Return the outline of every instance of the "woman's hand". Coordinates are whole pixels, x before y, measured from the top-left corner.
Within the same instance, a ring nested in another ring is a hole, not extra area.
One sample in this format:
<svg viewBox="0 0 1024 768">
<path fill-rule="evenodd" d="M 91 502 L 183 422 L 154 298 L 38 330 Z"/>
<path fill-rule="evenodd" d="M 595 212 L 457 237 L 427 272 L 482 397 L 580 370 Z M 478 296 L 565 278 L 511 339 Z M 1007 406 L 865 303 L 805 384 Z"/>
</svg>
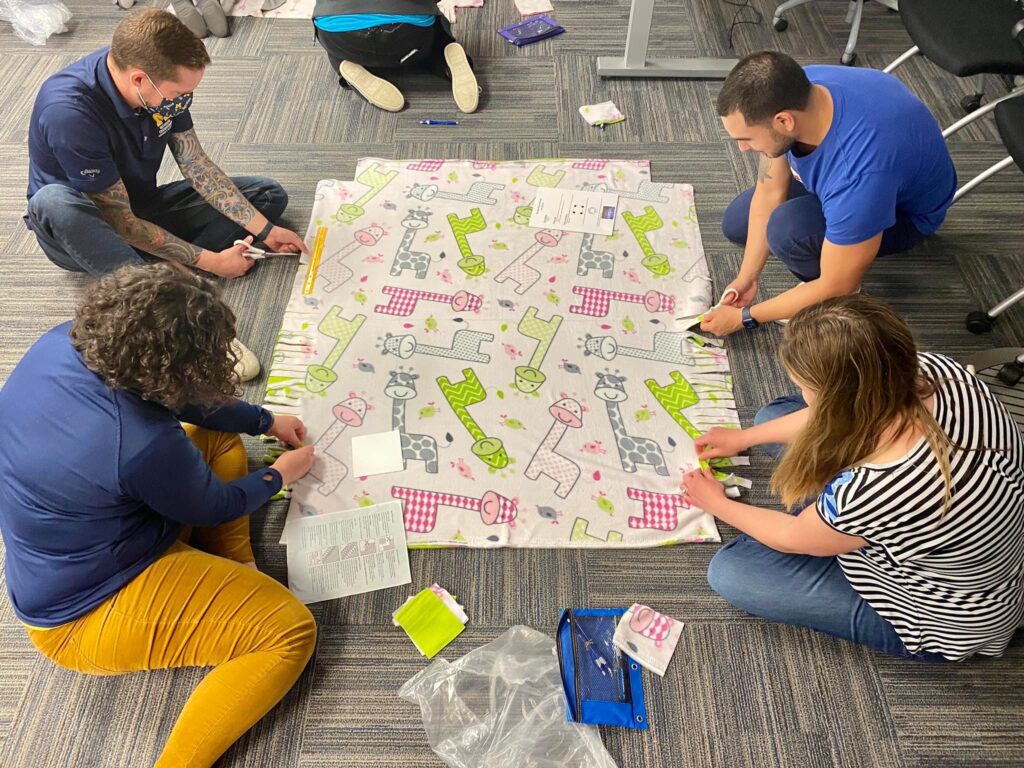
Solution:
<svg viewBox="0 0 1024 768">
<path fill-rule="evenodd" d="M 716 427 L 708 431 L 695 441 L 698 458 L 702 460 L 708 460 L 716 458 L 734 456 L 750 447 L 742 429 L 736 429 Z"/>
<path fill-rule="evenodd" d="M 694 470 L 683 475 L 680 487 L 688 500 L 694 505 L 714 514 L 716 506 L 726 499 L 725 486 L 714 478 L 712 470 L 708 468 L 703 470 Z"/>
<path fill-rule="evenodd" d="M 298 417 L 283 415 L 275 415 L 274 420 L 265 434 L 275 438 L 294 448 L 302 445 L 306 436 L 306 429 L 302 421 Z"/>
<path fill-rule="evenodd" d="M 282 478 L 283 485 L 290 485 L 307 474 L 312 467 L 314 459 L 314 450 L 312 445 L 286 451 L 271 466 L 278 471 Z"/>
</svg>

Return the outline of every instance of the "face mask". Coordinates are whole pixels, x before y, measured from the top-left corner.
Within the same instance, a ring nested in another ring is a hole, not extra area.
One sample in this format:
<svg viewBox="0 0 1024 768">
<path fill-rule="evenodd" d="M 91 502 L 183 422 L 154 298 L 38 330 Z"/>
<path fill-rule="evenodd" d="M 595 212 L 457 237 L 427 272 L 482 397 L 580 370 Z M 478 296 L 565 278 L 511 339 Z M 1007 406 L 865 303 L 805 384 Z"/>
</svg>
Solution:
<svg viewBox="0 0 1024 768">
<path fill-rule="evenodd" d="M 174 99 L 167 99 L 147 74 L 147 78 L 156 92 L 161 96 L 161 103 L 155 107 L 148 105 L 142 95 L 140 90 L 136 86 L 136 91 L 141 103 L 143 109 L 151 114 L 160 116 L 166 119 L 171 119 L 189 109 L 193 99 L 192 93 L 186 93 Z"/>
</svg>

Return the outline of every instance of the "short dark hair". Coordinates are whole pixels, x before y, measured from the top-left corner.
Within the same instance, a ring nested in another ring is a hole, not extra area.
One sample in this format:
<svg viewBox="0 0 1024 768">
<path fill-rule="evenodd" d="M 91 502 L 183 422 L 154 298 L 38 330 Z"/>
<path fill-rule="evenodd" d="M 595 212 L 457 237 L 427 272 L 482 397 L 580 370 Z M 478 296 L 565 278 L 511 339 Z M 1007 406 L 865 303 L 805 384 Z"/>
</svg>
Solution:
<svg viewBox="0 0 1024 768">
<path fill-rule="evenodd" d="M 235 335 L 235 316 L 223 301 L 217 286 L 210 281 L 175 265 L 163 263 L 124 267 L 95 282 L 79 306 L 71 328 L 71 341 L 89 369 L 98 374 L 110 388 L 127 390 L 173 410 L 186 405 L 215 406 L 232 400 L 239 384 L 233 370 L 237 361 L 230 348 Z"/>
<path fill-rule="evenodd" d="M 156 82 L 177 80 L 179 66 L 191 69 L 203 69 L 210 63 L 210 57 L 202 41 L 193 34 L 176 16 L 162 9 L 148 8 L 132 14 L 125 18 L 114 31 L 110 52 L 113 61 L 120 71 L 134 66 L 141 69 Z"/>
<path fill-rule="evenodd" d="M 771 120 L 779 111 L 792 110 L 798 111 L 806 108 L 811 92 L 811 84 L 801 66 L 792 58 L 779 52 L 764 51 L 749 55 L 740 61 L 728 75 L 718 96 L 717 107 L 719 116 L 724 117 L 736 111 L 740 111 L 748 125 L 760 124 Z"/>
</svg>

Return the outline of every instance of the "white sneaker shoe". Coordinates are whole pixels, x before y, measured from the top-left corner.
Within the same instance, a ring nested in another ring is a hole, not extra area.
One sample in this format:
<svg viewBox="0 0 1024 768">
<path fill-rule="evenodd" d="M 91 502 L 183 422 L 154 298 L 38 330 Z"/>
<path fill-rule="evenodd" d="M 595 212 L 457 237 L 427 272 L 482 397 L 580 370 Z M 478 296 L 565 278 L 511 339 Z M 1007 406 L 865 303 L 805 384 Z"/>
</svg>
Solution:
<svg viewBox="0 0 1024 768">
<path fill-rule="evenodd" d="M 340 63 L 339 72 L 348 84 L 373 105 L 385 111 L 394 112 L 400 111 L 405 105 L 404 97 L 399 89 L 388 81 L 373 74 L 357 63 L 345 60 Z"/>
<path fill-rule="evenodd" d="M 469 63 L 467 55 L 463 47 L 457 43 L 449 43 L 444 50 L 444 58 L 451 73 L 453 96 L 457 106 L 463 113 L 474 113 L 478 107 L 480 91 L 476 77 Z"/>
<path fill-rule="evenodd" d="M 259 361 L 251 351 L 236 338 L 231 342 L 231 350 L 238 359 L 234 371 L 240 383 L 248 382 L 258 376 L 261 369 Z"/>
</svg>

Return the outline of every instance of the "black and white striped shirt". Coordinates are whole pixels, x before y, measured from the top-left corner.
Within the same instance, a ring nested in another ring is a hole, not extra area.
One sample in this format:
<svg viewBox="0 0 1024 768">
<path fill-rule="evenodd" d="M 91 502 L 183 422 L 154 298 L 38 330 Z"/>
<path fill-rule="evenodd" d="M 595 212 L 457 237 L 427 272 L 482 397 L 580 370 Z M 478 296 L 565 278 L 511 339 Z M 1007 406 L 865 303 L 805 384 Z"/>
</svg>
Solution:
<svg viewBox="0 0 1024 768">
<path fill-rule="evenodd" d="M 951 452 L 952 504 L 943 518 L 945 488 L 936 457 L 923 437 L 905 457 L 887 463 L 864 463 L 844 472 L 829 483 L 815 506 L 825 523 L 842 533 L 865 538 L 868 545 L 837 557 L 844 573 L 857 592 L 882 616 L 890 622 L 910 652 L 932 651 L 956 661 L 974 654 L 1001 656 L 1024 615 L 1024 439 L 1011 417 L 983 383 L 950 358 L 933 354 L 920 354 L 921 370 L 938 383 L 933 405 L 936 421 L 957 448 Z"/>
</svg>

